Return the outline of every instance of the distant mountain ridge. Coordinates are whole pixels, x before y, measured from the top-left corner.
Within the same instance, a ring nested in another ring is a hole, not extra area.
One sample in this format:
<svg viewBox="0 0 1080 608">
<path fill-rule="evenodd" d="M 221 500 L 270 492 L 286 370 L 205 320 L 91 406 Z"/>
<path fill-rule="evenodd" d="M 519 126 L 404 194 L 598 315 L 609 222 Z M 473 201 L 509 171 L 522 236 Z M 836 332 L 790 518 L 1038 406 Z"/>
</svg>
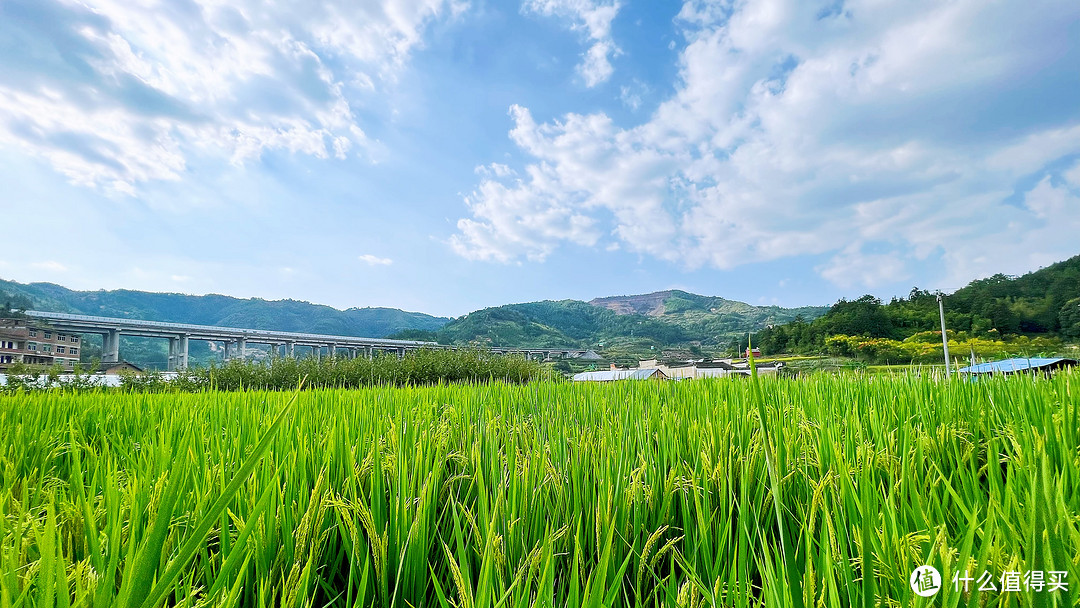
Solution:
<svg viewBox="0 0 1080 608">
<path fill-rule="evenodd" d="M 294 300 L 245 299 L 215 294 L 199 296 L 126 290 L 77 291 L 51 283 L 22 283 L 0 280 L 0 297 L 42 310 L 124 318 L 366 337 L 391 337 L 439 341 L 444 344 L 550 348 L 605 348 L 614 352 L 622 350 L 643 354 L 668 349 L 724 346 L 734 337 L 800 318 L 811 320 L 825 314 L 827 307 L 782 308 L 775 306 L 760 306 L 677 290 L 667 290 L 646 294 L 597 298 L 589 302 L 574 300 L 529 302 L 482 309 L 454 319 L 389 308 L 352 308 L 345 310 Z M 132 356 L 155 362 L 160 345 L 129 343 Z"/>
<path fill-rule="evenodd" d="M 627 359 L 676 353 L 701 356 L 703 348 L 714 352 L 738 350 L 749 332 L 757 332 L 754 343 L 769 352 L 821 352 L 829 335 L 855 335 L 903 340 L 915 333 L 937 330 L 939 319 L 936 297 L 928 291 L 913 289 L 908 298 L 895 298 L 888 305 L 869 295 L 852 301 L 842 300 L 833 305 L 795 308 L 763 306 L 671 289 L 644 294 L 602 297 L 587 301 L 570 300 L 530 302 L 485 308 L 454 319 L 389 308 L 352 308 L 345 310 L 294 300 L 241 299 L 222 295 L 197 296 L 128 290 L 76 291 L 51 283 L 24 284 L 0 279 L 0 310 L 9 304 L 51 311 L 138 319 L 339 335 L 436 340 L 443 344 L 546 348 L 594 348 L 609 358 Z M 1017 278 L 998 275 L 976 281 L 948 296 L 946 315 L 949 328 L 977 335 L 1050 335 L 1068 339 L 1080 337 L 1080 255 Z M 140 344 L 137 338 L 124 338 L 133 361 L 161 365 L 162 344 Z M 213 360 L 213 349 L 203 346 L 202 361 Z M 84 345 L 83 354 L 93 354 L 93 342 Z"/>
<path fill-rule="evenodd" d="M 781 318 L 792 317 L 801 314 L 807 319 L 819 316 L 828 310 L 828 306 L 811 306 L 795 308 L 785 308 L 777 306 L 755 306 L 742 302 L 715 296 L 705 296 L 678 290 L 665 290 L 646 294 L 602 297 L 591 300 L 589 304 L 606 308 L 618 314 L 638 314 L 653 317 L 684 314 L 692 311 L 715 314 L 731 314 L 759 316 L 770 324 Z"/>
<path fill-rule="evenodd" d="M 127 290 L 76 291 L 51 283 L 22 283 L 0 280 L 0 293 L 29 302 L 34 308 L 51 311 L 124 318 L 246 328 L 380 338 L 405 330 L 436 330 L 448 322 L 448 318 L 390 308 L 352 308 L 344 310 L 297 300 L 266 300 L 259 298 L 244 299 L 215 294 L 200 296 Z"/>
<path fill-rule="evenodd" d="M 479 343 L 494 346 L 569 347 L 597 347 L 614 343 L 639 351 L 692 346 L 723 346 L 734 337 L 800 318 L 811 321 L 825 313 L 829 307 L 806 307 L 789 309 L 776 306 L 757 306 L 713 296 L 703 296 L 678 290 L 666 290 L 647 294 L 597 298 L 587 302 L 572 300 L 534 302 L 487 308 L 453 320 L 431 335 L 440 341 L 458 344 Z"/>
</svg>

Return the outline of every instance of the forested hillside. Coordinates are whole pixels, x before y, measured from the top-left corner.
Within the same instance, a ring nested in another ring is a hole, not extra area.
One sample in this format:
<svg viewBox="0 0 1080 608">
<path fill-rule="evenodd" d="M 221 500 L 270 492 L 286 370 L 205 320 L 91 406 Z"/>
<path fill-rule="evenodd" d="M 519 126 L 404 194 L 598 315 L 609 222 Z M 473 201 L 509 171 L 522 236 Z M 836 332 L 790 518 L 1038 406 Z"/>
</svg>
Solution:
<svg viewBox="0 0 1080 608">
<path fill-rule="evenodd" d="M 607 348 L 623 354 L 659 351 L 673 347 L 722 349 L 732 337 L 801 316 L 811 319 L 825 312 L 824 306 L 789 309 L 772 306 L 760 307 L 716 297 L 701 296 L 681 291 L 667 291 L 637 296 L 618 296 L 586 302 L 574 300 L 530 302 L 483 309 L 452 320 L 387 308 L 356 308 L 343 310 L 292 300 L 242 299 L 218 295 L 197 296 L 124 290 L 84 292 L 46 283 L 22 284 L 0 280 L 0 306 L 9 301 L 13 307 L 127 318 L 344 335 L 432 340 L 448 344 L 477 344 L 495 346 L 569 348 Z M 155 342 L 125 338 L 126 350 L 136 360 L 151 364 L 164 359 L 163 346 Z M 649 314 L 637 314 L 626 302 L 651 301 Z M 203 345 L 195 346 L 197 357 L 213 359 L 213 355 Z M 85 351 L 91 356 L 95 351 L 95 341 L 89 339 Z"/>
<path fill-rule="evenodd" d="M 298 331 L 337 335 L 381 337 L 406 329 L 436 330 L 447 322 L 446 318 L 388 308 L 352 308 L 344 310 L 297 300 L 266 300 L 259 298 L 243 299 L 220 295 L 196 296 L 172 293 L 157 293 L 129 290 L 99 291 L 75 291 L 50 283 L 23 284 L 0 280 L 0 306 L 8 300 L 41 310 L 126 318 L 285 331 Z"/>
<path fill-rule="evenodd" d="M 616 296 L 585 302 L 574 300 L 532 302 L 484 309 L 453 320 L 441 329 L 430 334 L 419 332 L 403 332 L 394 337 L 434 338 L 441 342 L 459 344 L 476 343 L 500 346 L 615 348 L 640 353 L 661 351 L 674 347 L 723 349 L 732 337 L 775 323 L 782 323 L 800 316 L 813 319 L 826 311 L 825 306 L 788 309 L 773 306 L 761 307 L 715 297 L 701 296 L 681 291 L 665 291 L 634 296 Z"/>
<path fill-rule="evenodd" d="M 1066 340 L 1080 338 L 1080 255 L 1019 277 L 1011 277 L 1000 274 L 973 282 L 945 298 L 945 316 L 948 329 L 967 339 L 1007 341 L 1021 337 Z M 894 299 L 887 303 L 868 295 L 852 301 L 842 300 L 833 305 L 825 315 L 815 320 L 800 319 L 757 332 L 753 341 L 767 353 L 792 352 L 798 353 L 823 352 L 830 348 L 829 338 L 847 336 L 899 341 L 934 341 L 920 334 L 936 331 L 940 342 L 940 325 L 936 294 L 916 288 L 907 297 Z"/>
<path fill-rule="evenodd" d="M 750 304 L 675 290 L 638 295 L 605 297 L 588 302 L 573 300 L 531 302 L 487 308 L 453 319 L 386 308 L 339 309 L 293 300 L 242 299 L 218 295 L 194 296 L 125 290 L 82 292 L 47 283 L 24 284 L 0 281 L 0 307 L 38 309 L 96 315 L 330 334 L 432 340 L 446 344 L 549 348 L 594 348 L 613 358 L 688 352 L 696 356 L 742 350 L 748 332 L 755 332 L 754 341 L 766 353 L 823 353 L 866 357 L 873 360 L 932 360 L 940 340 L 936 294 L 915 288 L 907 296 L 885 303 L 872 296 L 840 301 L 830 307 L 783 308 Z M 1002 344 L 1021 345 L 1028 351 L 1042 352 L 1062 340 L 1080 339 L 1080 260 L 1078 256 L 1020 277 L 998 275 L 976 281 L 946 297 L 946 317 L 951 339 L 968 340 L 965 351 L 1006 352 Z M 164 358 L 161 343 L 124 338 L 133 360 L 153 364 Z M 201 345 L 193 355 L 210 360 L 217 356 Z M 96 350 L 92 339 L 83 351 L 90 355 Z"/>
<path fill-rule="evenodd" d="M 673 344 L 693 339 L 681 328 L 640 315 L 620 315 L 610 310 L 574 300 L 532 302 L 483 309 L 453 320 L 436 333 L 440 342 L 460 344 L 476 342 L 499 346 L 564 347 L 595 346 L 604 341 L 619 337 L 631 337 L 663 344 Z"/>
<path fill-rule="evenodd" d="M 128 290 L 102 291 L 77 291 L 49 283 L 23 284 L 0 280 L 0 317 L 10 315 L 10 309 L 30 309 L 101 316 L 234 327 L 369 337 L 382 337 L 404 330 L 432 330 L 441 327 L 449 319 L 388 308 L 353 308 L 345 310 L 293 300 L 270 301 L 257 298 L 243 299 L 220 295 L 195 296 L 171 293 L 157 293 Z M 121 357 L 144 367 L 163 368 L 167 362 L 167 343 L 163 340 L 123 336 L 120 345 Z M 221 361 L 221 353 L 205 342 L 192 342 L 190 354 L 193 365 Z M 89 362 L 100 355 L 101 341 L 99 336 L 88 336 L 81 351 L 82 361 Z"/>
</svg>

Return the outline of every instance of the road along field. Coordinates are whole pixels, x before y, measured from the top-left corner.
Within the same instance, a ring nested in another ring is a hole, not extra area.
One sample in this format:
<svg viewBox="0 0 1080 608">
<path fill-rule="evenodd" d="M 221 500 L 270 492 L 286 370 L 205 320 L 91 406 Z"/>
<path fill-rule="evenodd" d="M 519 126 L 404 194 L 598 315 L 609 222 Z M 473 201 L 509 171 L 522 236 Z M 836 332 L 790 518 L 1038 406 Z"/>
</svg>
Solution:
<svg viewBox="0 0 1080 608">
<path fill-rule="evenodd" d="M 170 394 L 48 392 L 0 397 L 0 606 L 114 605 L 514 607 L 521 606 L 964 606 L 1077 605 L 1080 576 L 1080 374 L 952 382 L 917 376 L 817 376 L 800 379 L 725 379 L 675 383 L 629 382 L 602 385 L 545 382 L 347 390 Z M 940 578 L 909 575 L 923 564 L 935 567 Z"/>
</svg>

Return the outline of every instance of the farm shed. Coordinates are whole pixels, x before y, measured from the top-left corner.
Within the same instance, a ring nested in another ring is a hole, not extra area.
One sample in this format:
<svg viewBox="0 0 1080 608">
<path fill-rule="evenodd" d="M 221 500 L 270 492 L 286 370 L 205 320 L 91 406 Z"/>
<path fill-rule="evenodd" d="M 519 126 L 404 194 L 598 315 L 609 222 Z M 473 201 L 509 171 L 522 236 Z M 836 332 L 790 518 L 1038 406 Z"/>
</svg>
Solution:
<svg viewBox="0 0 1080 608">
<path fill-rule="evenodd" d="M 1078 360 L 1064 358 L 1014 358 L 1004 360 L 984 363 L 966 367 L 960 369 L 958 373 L 983 374 L 1011 374 L 1020 372 L 1037 371 L 1048 373 L 1059 369 L 1076 365 Z"/>
</svg>

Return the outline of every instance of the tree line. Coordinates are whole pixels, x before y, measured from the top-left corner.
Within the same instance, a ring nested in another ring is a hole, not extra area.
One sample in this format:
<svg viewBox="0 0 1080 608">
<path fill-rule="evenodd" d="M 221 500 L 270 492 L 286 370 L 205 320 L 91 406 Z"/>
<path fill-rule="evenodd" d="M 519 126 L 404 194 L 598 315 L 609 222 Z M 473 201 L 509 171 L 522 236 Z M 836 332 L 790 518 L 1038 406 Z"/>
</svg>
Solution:
<svg viewBox="0 0 1080 608">
<path fill-rule="evenodd" d="M 1069 340 L 1080 338 L 1080 255 L 1020 277 L 999 274 L 975 281 L 945 298 L 945 315 L 947 328 L 973 339 L 1007 340 L 1017 336 L 1058 338 Z M 937 293 L 915 287 L 906 297 L 893 298 L 887 303 L 870 294 L 854 300 L 842 299 L 834 304 L 824 316 L 809 322 L 800 317 L 791 322 L 766 328 L 753 336 L 753 342 L 765 354 L 790 353 L 807 354 L 828 352 L 828 338 L 836 336 L 851 336 L 904 341 L 924 332 L 940 332 Z M 745 340 L 731 343 L 731 350 L 745 349 Z"/>
</svg>

